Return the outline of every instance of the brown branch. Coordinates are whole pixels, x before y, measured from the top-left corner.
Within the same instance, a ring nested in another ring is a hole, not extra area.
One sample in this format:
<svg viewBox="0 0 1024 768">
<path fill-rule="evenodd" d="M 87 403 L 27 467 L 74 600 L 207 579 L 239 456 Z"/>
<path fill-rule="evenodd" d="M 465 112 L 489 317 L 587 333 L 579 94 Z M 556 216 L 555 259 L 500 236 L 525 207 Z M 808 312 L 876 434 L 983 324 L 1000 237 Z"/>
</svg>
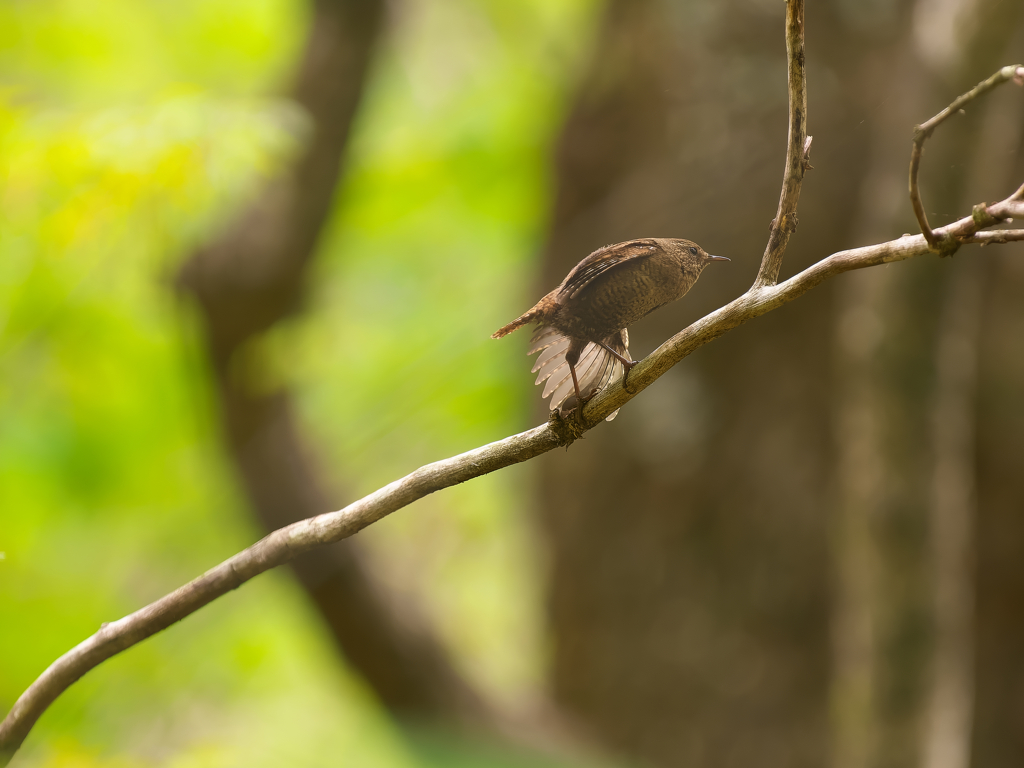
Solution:
<svg viewBox="0 0 1024 768">
<path fill-rule="evenodd" d="M 993 244 L 1002 244 L 1014 241 L 1024 241 L 1024 230 L 1018 229 L 1014 230 L 999 230 L 979 232 L 964 238 L 960 241 L 964 243 Z"/>
<path fill-rule="evenodd" d="M 103 661 L 166 628 L 257 575 L 318 546 L 347 538 L 391 513 L 431 493 L 495 471 L 571 443 L 574 436 L 555 412 L 547 424 L 453 457 L 423 467 L 340 510 L 310 518 L 278 530 L 169 595 L 128 616 L 107 625 L 54 662 L 21 696 L 0 726 L 0 766 L 16 751 L 38 717 L 68 686 Z M 613 383 L 587 404 L 584 414 L 591 429 L 695 350 L 741 324 L 787 304 L 829 278 L 848 271 L 900 261 L 930 253 L 927 241 L 920 235 L 905 235 L 897 240 L 835 253 L 777 286 L 753 287 L 741 296 L 675 335 L 630 372 L 630 392 Z M 974 215 L 937 230 L 941 237 L 977 237 Z M 993 218 L 1000 221 L 1021 208 L 1022 203 L 1009 199 L 985 208 Z"/>
<path fill-rule="evenodd" d="M 807 101 L 804 42 L 804 0 L 787 0 L 786 21 L 786 40 L 788 60 L 789 120 L 788 144 L 785 171 L 777 214 L 771 225 L 769 238 L 755 282 L 754 287 L 776 285 L 781 268 L 783 255 L 791 235 L 796 229 L 798 221 L 796 212 L 805 171 L 810 168 L 809 157 L 811 138 L 806 134 Z"/>
<path fill-rule="evenodd" d="M 1011 79 L 1019 85 L 1024 85 L 1024 65 L 1010 65 L 1002 68 L 990 77 L 956 99 L 943 110 L 924 123 L 915 126 L 909 175 L 909 192 L 913 209 L 922 233 L 928 243 L 931 250 L 942 255 L 951 255 L 959 246 L 959 242 L 948 238 L 944 239 L 938 236 L 930 227 L 921 197 L 918 182 L 918 174 L 924 143 L 931 135 L 937 127 L 953 115 L 960 113 L 965 105 Z M 1024 186 L 1014 196 L 1024 193 Z"/>
</svg>

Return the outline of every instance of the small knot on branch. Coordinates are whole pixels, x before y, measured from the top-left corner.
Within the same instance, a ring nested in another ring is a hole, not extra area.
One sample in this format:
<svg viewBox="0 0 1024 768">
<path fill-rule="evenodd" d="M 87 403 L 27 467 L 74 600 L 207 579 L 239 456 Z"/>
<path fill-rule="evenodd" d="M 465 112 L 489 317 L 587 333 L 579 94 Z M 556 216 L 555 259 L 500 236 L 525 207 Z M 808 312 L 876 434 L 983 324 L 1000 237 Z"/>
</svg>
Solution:
<svg viewBox="0 0 1024 768">
<path fill-rule="evenodd" d="M 585 430 L 581 424 L 574 418 L 563 418 L 559 410 L 555 409 L 550 414 L 547 423 L 558 439 L 558 445 L 567 448 L 578 439 L 582 438 Z"/>
<path fill-rule="evenodd" d="M 972 210 L 972 218 L 977 229 L 984 229 L 997 223 L 1001 220 L 991 214 L 988 210 L 987 204 L 983 202 L 974 206 Z"/>
<path fill-rule="evenodd" d="M 772 237 L 776 237 L 783 233 L 787 236 L 791 235 L 796 231 L 798 224 L 798 218 L 795 212 L 784 215 L 780 224 L 778 217 L 772 219 L 768 226 Z"/>
<path fill-rule="evenodd" d="M 951 257 L 958 251 L 961 245 L 960 241 L 955 237 L 947 233 L 942 233 L 931 231 L 935 238 L 934 243 L 930 243 L 930 249 L 937 254 L 940 258 Z"/>
</svg>

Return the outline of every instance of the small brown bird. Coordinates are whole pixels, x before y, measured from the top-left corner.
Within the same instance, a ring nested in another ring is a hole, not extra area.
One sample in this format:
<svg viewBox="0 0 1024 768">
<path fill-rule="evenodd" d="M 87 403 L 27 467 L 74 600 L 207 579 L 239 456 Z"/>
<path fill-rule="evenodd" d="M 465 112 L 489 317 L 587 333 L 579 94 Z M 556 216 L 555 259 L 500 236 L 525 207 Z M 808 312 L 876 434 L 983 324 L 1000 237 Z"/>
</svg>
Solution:
<svg viewBox="0 0 1024 768">
<path fill-rule="evenodd" d="M 685 295 L 711 261 L 730 261 L 724 257 L 710 255 L 693 242 L 683 239 L 645 238 L 606 246 L 592 253 L 577 264 L 557 288 L 545 296 L 530 310 L 493 334 L 492 338 L 500 338 L 531 322 L 540 323 L 532 338 L 528 354 L 541 353 L 532 370 L 539 373 L 535 384 L 547 381 L 542 397 L 550 396 L 551 411 L 564 404 L 584 402 L 606 386 L 624 370 L 628 373 L 636 363 L 629 356 L 627 327 L 656 309 Z M 606 418 L 613 419 L 617 411 Z"/>
</svg>

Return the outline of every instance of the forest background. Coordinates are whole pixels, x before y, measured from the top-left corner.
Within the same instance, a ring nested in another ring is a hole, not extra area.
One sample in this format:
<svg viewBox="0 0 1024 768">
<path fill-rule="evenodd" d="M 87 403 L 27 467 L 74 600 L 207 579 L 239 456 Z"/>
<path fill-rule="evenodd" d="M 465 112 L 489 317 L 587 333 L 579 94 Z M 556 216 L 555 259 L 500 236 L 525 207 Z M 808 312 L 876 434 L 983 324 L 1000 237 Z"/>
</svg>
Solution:
<svg viewBox="0 0 1024 768">
<path fill-rule="evenodd" d="M 777 197 L 786 142 L 783 2 L 409 0 L 370 2 L 48 0 L 0 3 L 0 703 L 4 710 L 51 661 L 106 622 L 146 604 L 251 543 L 285 511 L 335 509 L 422 464 L 496 439 L 543 419 L 521 343 L 488 339 L 593 248 L 633 236 L 686 236 L 734 260 L 728 271 L 709 272 L 685 301 L 639 324 L 632 336 L 638 356 L 751 283 Z M 426 498 L 304 570 L 272 572 L 92 672 L 61 697 L 35 728 L 16 764 L 50 766 L 329 765 L 416 766 L 565 764 L 480 740 L 469 743 L 425 722 L 491 732 L 499 714 L 475 724 L 476 695 L 496 712 L 560 710 L 618 759 L 658 765 L 1016 765 L 1024 755 L 1024 487 L 1019 468 L 1024 451 L 1024 254 L 1013 244 L 849 274 L 697 353 L 573 448 Z M 917 231 L 904 189 L 911 128 L 1002 64 L 1024 60 L 1024 13 L 1011 0 L 812 2 L 807 27 L 813 162 L 784 276 L 834 251 Z M 313 262 L 291 274 L 302 300 L 269 298 L 269 320 L 224 359 L 192 264 L 297 163 L 327 120 L 291 89 L 313 33 L 335 6 L 361 8 L 367 72 L 355 71 L 352 133 L 341 117 L 342 179 L 328 190 Z M 967 214 L 974 203 L 1004 197 L 1024 180 L 1024 99 L 1009 87 L 936 136 L 924 161 L 925 198 L 935 225 Z M 248 402 L 274 413 L 267 440 L 281 447 L 302 499 L 267 499 L 238 430 Z M 358 602 L 379 634 L 361 641 L 331 610 L 332 600 Z M 390 681 L 369 649 L 387 646 L 424 677 Z"/>
</svg>

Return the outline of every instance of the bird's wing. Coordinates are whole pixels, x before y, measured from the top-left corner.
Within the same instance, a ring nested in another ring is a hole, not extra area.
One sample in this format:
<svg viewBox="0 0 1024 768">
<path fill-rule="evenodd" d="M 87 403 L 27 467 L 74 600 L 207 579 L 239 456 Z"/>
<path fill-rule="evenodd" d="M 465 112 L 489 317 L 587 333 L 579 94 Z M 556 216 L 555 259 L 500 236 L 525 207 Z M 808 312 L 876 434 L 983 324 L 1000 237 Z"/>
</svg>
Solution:
<svg viewBox="0 0 1024 768">
<path fill-rule="evenodd" d="M 536 384 L 545 383 L 542 397 L 551 396 L 549 409 L 554 410 L 571 398 L 575 406 L 575 395 L 569 367 L 565 360 L 565 354 L 569 346 L 569 340 L 550 327 L 543 327 L 534 334 L 531 354 L 541 351 L 532 370 L 538 373 Z M 623 365 L 602 347 L 590 342 L 584 349 L 576 366 L 577 377 L 584 397 L 603 388 L 623 373 Z M 624 329 L 606 340 L 617 351 L 628 357 L 628 335 Z M 615 417 L 617 411 L 606 417 L 610 421 Z"/>
<path fill-rule="evenodd" d="M 531 355 L 539 351 L 547 349 L 550 346 L 565 339 L 566 338 L 551 326 L 542 325 L 535 330 L 531 338 L 531 344 L 527 354 Z"/>
<path fill-rule="evenodd" d="M 601 276 L 608 274 L 625 263 L 648 257 L 658 252 L 659 247 L 653 240 L 641 239 L 607 246 L 592 253 L 577 265 L 565 280 L 559 290 L 559 295 L 568 298 L 574 297 Z"/>
</svg>

